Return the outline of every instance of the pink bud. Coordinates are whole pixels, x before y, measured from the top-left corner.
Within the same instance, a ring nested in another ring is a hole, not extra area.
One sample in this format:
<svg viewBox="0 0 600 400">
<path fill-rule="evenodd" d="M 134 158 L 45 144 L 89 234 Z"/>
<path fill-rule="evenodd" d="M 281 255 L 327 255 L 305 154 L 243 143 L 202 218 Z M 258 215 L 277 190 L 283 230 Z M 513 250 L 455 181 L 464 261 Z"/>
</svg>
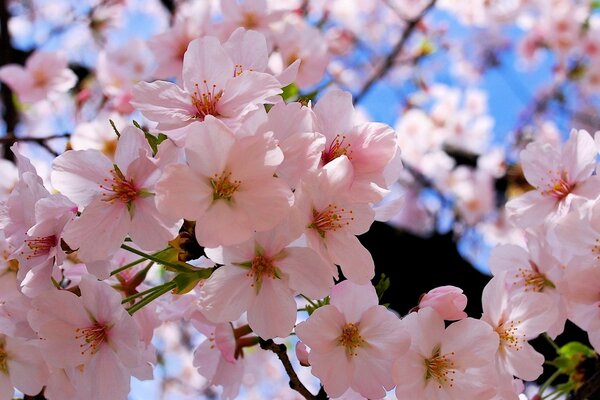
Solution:
<svg viewBox="0 0 600 400">
<path fill-rule="evenodd" d="M 431 307 L 437 311 L 444 320 L 459 320 L 467 317 L 467 314 L 463 311 L 467 303 L 467 297 L 463 294 L 463 290 L 457 287 L 451 286 L 442 286 L 433 289 L 421 297 L 419 304 L 419 308 Z"/>
<path fill-rule="evenodd" d="M 296 355 L 301 365 L 306 367 L 311 365 L 309 364 L 308 357 L 309 353 L 308 352 L 307 347 L 302 341 L 298 341 L 296 344 L 295 351 L 296 351 Z"/>
</svg>

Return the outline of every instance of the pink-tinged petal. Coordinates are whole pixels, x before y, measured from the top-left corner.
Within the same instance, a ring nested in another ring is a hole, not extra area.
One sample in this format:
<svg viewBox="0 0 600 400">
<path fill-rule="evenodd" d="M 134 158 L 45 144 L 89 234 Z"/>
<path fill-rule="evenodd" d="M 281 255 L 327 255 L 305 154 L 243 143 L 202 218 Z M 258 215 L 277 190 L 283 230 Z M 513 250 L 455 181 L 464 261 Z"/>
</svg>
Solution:
<svg viewBox="0 0 600 400">
<path fill-rule="evenodd" d="M 10 64 L 0 68 L 0 81 L 4 82 L 8 86 L 21 98 L 21 102 L 22 101 L 27 101 L 27 96 L 25 99 L 20 97 L 24 94 L 26 94 L 28 90 L 31 90 L 31 75 L 22 67 L 18 65 L 14 64 Z"/>
<path fill-rule="evenodd" d="M 99 186 L 105 183 L 104 179 L 112 179 L 111 172 L 113 168 L 112 162 L 100 152 L 96 150 L 80 150 L 78 151 L 67 151 L 54 160 L 51 178 L 53 186 L 70 199 L 81 206 L 87 206 L 97 195 L 104 190 Z"/>
<path fill-rule="evenodd" d="M 248 182 L 235 193 L 235 206 L 238 210 L 243 211 L 251 227 L 257 231 L 264 231 L 275 227 L 290 211 L 294 199 L 293 194 L 282 179 L 274 178 L 268 178 L 255 182 Z"/>
<path fill-rule="evenodd" d="M 38 394 L 46 384 L 48 379 L 48 368 L 41 355 L 38 348 L 30 344 L 15 338 L 10 338 L 7 342 L 7 347 L 9 347 L 10 355 L 7 361 L 8 369 L 13 384 L 20 392 L 32 395 Z"/>
<path fill-rule="evenodd" d="M 200 290 L 200 303 L 202 307 L 202 312 L 211 322 L 220 323 L 238 320 L 242 313 L 252 306 L 256 296 L 256 289 L 252 286 L 253 280 L 247 276 L 247 270 L 239 267 L 229 266 L 223 266 L 214 271 L 210 278 L 207 280 Z"/>
<path fill-rule="evenodd" d="M 115 154 L 115 162 L 123 173 L 127 171 L 129 166 L 132 162 L 140 157 L 140 151 L 143 151 L 148 157 L 152 156 L 152 151 L 142 131 L 138 128 L 132 126 L 128 126 L 122 130 L 120 138 L 118 140 L 117 148 Z"/>
<path fill-rule="evenodd" d="M 117 251 L 125 238 L 131 225 L 131 220 L 125 204 L 117 202 L 109 203 L 98 198 L 88 205 L 81 216 L 68 225 L 63 234 L 63 238 L 70 248 L 74 249 L 78 249 L 78 258 L 86 262 L 97 261 L 107 259 Z"/>
<path fill-rule="evenodd" d="M 320 379 L 328 395 L 333 398 L 341 396 L 351 385 L 354 372 L 354 364 L 348 361 L 344 346 L 338 346 L 327 353 L 312 351 L 309 355 L 309 361 L 312 367 L 311 373 Z"/>
<path fill-rule="evenodd" d="M 135 107 L 148 119 L 159 123 L 158 127 L 161 129 L 170 129 L 182 127 L 187 125 L 191 122 L 197 111 L 193 105 L 191 95 L 187 93 L 174 83 L 163 81 L 156 81 L 151 83 L 141 82 L 132 88 L 134 99 L 129 102 Z"/>
<path fill-rule="evenodd" d="M 82 295 L 79 300 L 87 312 L 97 320 L 110 320 L 119 319 L 125 315 L 123 307 L 121 304 L 121 298 L 118 293 L 105 283 L 99 281 L 93 277 L 86 275 L 83 276 L 79 285 L 80 286 Z"/>
<path fill-rule="evenodd" d="M 505 349 L 503 359 L 506 363 L 511 374 L 527 381 L 534 381 L 543 373 L 543 364 L 545 360 L 544 356 L 536 351 L 534 349 L 529 343 L 524 343 L 517 352 L 513 349 Z"/>
<path fill-rule="evenodd" d="M 280 82 L 281 88 L 289 85 L 295 81 L 298 74 L 299 70 L 302 60 L 297 59 L 276 76 L 277 80 Z"/>
<path fill-rule="evenodd" d="M 396 135 L 393 129 L 386 124 L 378 123 L 365 123 L 352 128 L 350 136 L 352 144 L 351 152 L 352 163 L 355 169 L 357 175 L 361 176 L 367 174 L 376 173 L 380 178 L 375 182 L 381 185 L 385 185 L 385 179 L 383 179 L 383 171 L 385 167 L 393 158 L 398 148 Z"/>
<path fill-rule="evenodd" d="M 265 73 L 249 71 L 246 71 L 240 75 L 227 81 L 223 96 L 217 104 L 217 112 L 221 115 L 232 118 L 237 118 L 259 107 L 258 105 L 267 103 L 267 98 L 277 95 L 281 93 L 281 84 L 271 75 Z"/>
<path fill-rule="evenodd" d="M 550 328 L 556 320 L 558 316 L 558 311 L 551 296 L 545 293 L 537 292 L 524 292 L 511 298 L 509 305 L 509 320 L 517 321 L 519 334 L 523 336 L 528 340 L 536 337 Z"/>
<path fill-rule="evenodd" d="M 254 240 L 249 240 L 247 241 L 233 246 L 210 248 L 205 248 L 205 254 L 211 260 L 216 263 L 226 265 L 232 265 L 238 263 L 243 263 L 253 259 L 255 255 L 255 244 Z"/>
<path fill-rule="evenodd" d="M 525 227 L 536 226 L 544 222 L 550 214 L 555 209 L 557 202 L 555 198 L 548 196 L 543 196 L 538 190 L 533 190 L 524 194 L 509 201 L 506 205 L 506 211 L 509 219 L 514 222 L 519 226 L 525 228 Z"/>
<path fill-rule="evenodd" d="M 519 268 L 530 269 L 529 253 L 525 249 L 520 246 L 508 244 L 498 246 L 493 249 L 489 259 L 489 263 L 490 269 L 493 275 L 497 275 L 504 271 L 515 271 Z"/>
<path fill-rule="evenodd" d="M 578 182 L 575 187 L 571 192 L 574 195 L 580 196 L 589 199 L 596 199 L 600 194 L 600 176 L 596 175 L 587 177 L 583 180 Z"/>
<path fill-rule="evenodd" d="M 354 110 L 352 103 L 352 95 L 348 92 L 337 90 L 331 90 L 321 97 L 314 108 L 314 112 L 316 117 L 315 124 L 315 129 L 320 133 L 324 134 L 329 140 L 333 139 L 336 135 L 340 135 L 345 133 L 353 126 Z"/>
<path fill-rule="evenodd" d="M 384 397 L 386 393 L 386 389 L 391 390 L 394 385 L 391 375 L 392 360 L 381 360 L 372 355 L 369 348 L 359 350 L 359 355 L 353 359 L 354 371 L 351 387 L 362 395 L 370 399 L 379 399 Z"/>
<path fill-rule="evenodd" d="M 473 368 L 487 365 L 497 352 L 499 341 L 498 335 L 495 333 L 490 325 L 482 321 L 471 318 L 468 318 L 455 322 L 447 328 L 442 342 L 441 350 L 443 354 L 455 352 L 456 369 L 469 368 Z"/>
<path fill-rule="evenodd" d="M 243 71 L 251 71 L 264 72 L 267 67 L 268 53 L 266 40 L 264 35 L 255 31 L 245 29 L 240 27 L 233 32 L 227 41 L 222 45 L 235 65 L 240 65 Z"/>
<path fill-rule="evenodd" d="M 121 365 L 120 361 L 110 349 L 104 348 L 95 355 L 85 369 L 80 380 L 75 382 L 75 386 L 79 388 L 82 387 L 89 391 L 87 399 L 92 400 L 121 399 L 126 398 L 129 393 L 130 387 L 130 373 Z M 105 383 L 110 381 L 110 385 Z"/>
<path fill-rule="evenodd" d="M 245 212 L 241 211 L 238 207 L 230 204 L 224 200 L 218 200 L 213 202 L 203 215 L 197 218 L 195 229 L 197 242 L 204 247 L 217 247 L 221 245 L 225 246 L 237 244 L 249 239 L 252 235 L 254 230 Z"/>
<path fill-rule="evenodd" d="M 352 164 L 348 158 L 343 155 L 333 160 L 323 167 L 322 172 L 326 177 L 329 187 L 330 193 L 340 194 L 347 193 L 351 186 L 354 179 L 354 170 Z"/>
<path fill-rule="evenodd" d="M 331 231 L 326 233 L 325 240 L 328 252 L 333 262 L 341 267 L 344 274 L 348 279 L 358 284 L 366 284 L 374 277 L 375 271 L 374 262 L 370 253 L 360 242 L 356 236 L 343 229 L 336 232 Z"/>
<path fill-rule="evenodd" d="M 286 257 L 277 262 L 278 266 L 289 276 L 289 286 L 296 291 L 305 295 L 313 299 L 319 299 L 327 296 L 330 290 L 333 286 L 333 278 L 330 271 L 329 265 L 313 250 L 309 248 L 299 247 L 290 247 L 285 250 Z"/>
<path fill-rule="evenodd" d="M 278 140 L 282 140 L 301 132 L 313 132 L 313 115 L 310 108 L 303 106 L 300 102 L 287 103 L 276 103 L 269 111 L 268 116 L 268 121 L 263 125 L 262 130 L 266 132 L 272 131 Z"/>
<path fill-rule="evenodd" d="M 315 132 L 306 132 L 302 133 L 298 133 L 288 137 L 279 143 L 281 149 L 284 155 L 284 160 L 277 170 L 277 175 L 286 181 L 290 187 L 295 188 L 303 177 L 308 173 L 315 173 L 321 160 L 321 154 L 325 145 L 325 137 Z"/>
<path fill-rule="evenodd" d="M 236 339 L 232 324 L 229 323 L 217 324 L 214 330 L 214 337 L 215 343 L 217 347 L 221 353 L 222 357 L 229 363 L 235 363 L 236 355 L 236 350 L 237 346 Z"/>
<path fill-rule="evenodd" d="M 207 86 L 209 93 L 215 85 L 217 91 L 224 89 L 228 80 L 233 78 L 234 64 L 217 38 L 211 36 L 208 36 L 191 41 L 184 55 L 182 76 L 184 89 L 189 93 L 193 93 L 196 89 L 196 85 L 200 86 L 201 91 Z"/>
<path fill-rule="evenodd" d="M 156 197 L 156 206 L 160 213 L 177 218 L 184 218 L 188 220 L 196 220 L 199 216 L 203 214 L 210 205 L 212 200 L 212 189 L 206 180 L 196 174 L 186 165 L 170 165 L 166 169 L 161 178 L 155 185 Z M 185 187 L 187 190 L 180 190 Z"/>
<path fill-rule="evenodd" d="M 594 140 L 587 131 L 583 130 L 576 131 L 575 129 L 570 132 L 570 137 L 564 145 L 562 152 L 562 158 L 568 173 L 569 182 L 579 182 L 591 176 L 596 165 L 596 157 L 598 153 Z"/>
<path fill-rule="evenodd" d="M 505 282 L 507 274 L 506 272 L 502 272 L 492 278 L 483 289 L 482 298 L 482 302 L 483 312 L 482 319 L 490 324 L 493 328 L 497 327 L 505 316 L 503 314 L 505 313 L 508 293 L 505 287 Z"/>
<path fill-rule="evenodd" d="M 467 298 L 463 293 L 462 289 L 448 285 L 435 288 L 431 290 L 421 297 L 419 304 L 419 308 L 427 307 L 431 307 L 435 309 L 441 317 L 447 320 L 459 320 L 467 317 L 467 314 L 463 311 L 467 304 Z"/>
<path fill-rule="evenodd" d="M 561 164 L 561 158 L 559 152 L 551 144 L 534 141 L 528 145 L 520 154 L 523 172 L 528 182 L 537 188 L 543 188 L 549 183 L 548 180 L 550 178 L 549 171 L 556 171 L 557 167 Z"/>
<path fill-rule="evenodd" d="M 430 358 L 434 348 L 440 346 L 445 334 L 445 326 L 444 321 L 434 309 L 430 308 L 424 308 L 415 313 L 411 313 L 401 320 L 407 332 L 411 334 L 412 339 L 411 348 L 424 357 Z M 418 336 L 414 334 L 418 331 Z"/>
<path fill-rule="evenodd" d="M 276 167 L 280 165 L 284 158 L 283 152 L 279 148 L 271 133 L 266 133 L 247 137 L 238 140 L 236 144 L 232 147 L 228 165 L 235 179 L 242 181 L 249 179 L 272 177 Z"/>
<path fill-rule="evenodd" d="M 346 322 L 351 323 L 356 323 L 360 321 L 364 313 L 372 307 L 378 305 L 379 300 L 374 287 L 370 283 L 361 285 L 356 284 L 351 281 L 347 280 L 335 285 L 331 292 L 330 304 L 334 306 L 344 315 Z"/>
<path fill-rule="evenodd" d="M 204 341 L 198 346 L 194 352 L 194 359 L 193 364 L 198 370 L 199 374 L 209 380 L 211 380 L 215 374 L 222 356 L 220 351 L 216 346 L 214 342 L 214 337 L 211 338 Z"/>
<path fill-rule="evenodd" d="M 361 203 L 353 203 L 355 204 L 344 205 L 343 208 L 352 210 L 351 221 L 350 219 L 348 227 L 351 233 L 355 235 L 360 235 L 367 232 L 370 228 L 375 219 L 375 211 L 370 205 Z"/>
<path fill-rule="evenodd" d="M 193 124 L 193 131 L 190 126 L 185 147 L 187 159 L 191 169 L 200 174 L 207 177 L 211 177 L 215 174 L 221 174 L 226 168 L 226 164 L 229 158 L 230 152 L 235 143 L 235 135 L 223 122 L 211 116 L 207 116 L 203 123 Z"/>
<path fill-rule="evenodd" d="M 149 251 L 161 249 L 167 247 L 167 242 L 177 236 L 179 221 L 165 221 L 167 218 L 162 218 L 157 209 L 155 203 L 153 196 L 145 198 L 142 198 L 135 201 L 134 205 L 132 222 L 129 230 L 129 234 L 134 243 L 138 244 L 143 249 Z"/>
<path fill-rule="evenodd" d="M 248 310 L 248 322 L 253 331 L 263 338 L 266 339 L 277 337 L 285 338 L 289 335 L 293 328 L 296 320 L 296 303 L 294 299 L 294 293 L 289 289 L 283 280 L 264 277 L 263 281 L 255 301 Z"/>
<path fill-rule="evenodd" d="M 346 323 L 344 316 L 335 306 L 324 306 L 319 308 L 311 315 L 309 319 L 297 325 L 295 329 L 296 334 L 305 344 L 311 348 L 311 353 L 327 353 L 339 346 L 338 339 L 342 332 L 343 327 Z"/>
<path fill-rule="evenodd" d="M 422 356 L 411 350 L 409 350 L 393 364 L 392 374 L 393 379 L 397 386 L 395 391 L 398 399 L 425 399 L 424 391 L 426 382 L 424 378 L 426 374 L 424 360 Z"/>
<path fill-rule="evenodd" d="M 360 333 L 363 338 L 368 344 L 367 349 L 370 357 L 377 359 L 395 359 L 403 354 L 409 349 L 411 341 L 410 337 L 405 331 L 401 320 L 393 313 L 383 306 L 374 306 L 366 311 L 363 315 L 360 321 Z"/>
</svg>

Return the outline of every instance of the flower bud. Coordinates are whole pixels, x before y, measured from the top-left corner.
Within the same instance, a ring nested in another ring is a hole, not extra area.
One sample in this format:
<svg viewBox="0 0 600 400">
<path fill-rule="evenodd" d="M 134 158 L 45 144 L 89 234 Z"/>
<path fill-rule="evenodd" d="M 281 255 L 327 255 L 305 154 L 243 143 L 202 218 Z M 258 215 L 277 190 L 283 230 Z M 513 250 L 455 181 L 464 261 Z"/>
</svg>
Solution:
<svg viewBox="0 0 600 400">
<path fill-rule="evenodd" d="M 467 317 L 467 314 L 463 311 L 467 303 L 467 298 L 463 293 L 462 289 L 452 286 L 442 286 L 433 289 L 421 297 L 418 308 L 431 307 L 437 311 L 444 320 L 459 320 Z"/>
</svg>

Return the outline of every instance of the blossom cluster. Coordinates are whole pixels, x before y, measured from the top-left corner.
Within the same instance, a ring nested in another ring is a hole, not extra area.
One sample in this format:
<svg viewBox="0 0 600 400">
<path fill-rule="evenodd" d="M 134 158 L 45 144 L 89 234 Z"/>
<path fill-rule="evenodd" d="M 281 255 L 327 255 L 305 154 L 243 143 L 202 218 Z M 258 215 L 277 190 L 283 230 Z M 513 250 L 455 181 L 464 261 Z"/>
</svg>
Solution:
<svg viewBox="0 0 600 400">
<path fill-rule="evenodd" d="M 36 113 L 53 113 L 51 103 L 79 85 L 75 106 L 78 122 L 68 150 L 55 158 L 47 174 L 27 157 L 24 145 L 11 146 L 16 164 L 2 160 L 0 194 L 0 400 L 13 398 L 14 390 L 51 399 L 126 399 L 132 379 L 152 380 L 158 346 L 155 334 L 182 320 L 194 339 L 182 351 L 203 386 L 219 386 L 223 399 L 240 397 L 245 373 L 269 374 L 264 349 L 295 341 L 301 377 L 315 376 L 329 398 L 352 399 L 435 399 L 520 399 L 526 382 L 535 381 L 543 372 L 544 357 L 528 342 L 542 334 L 550 340 L 561 334 L 568 319 L 584 329 L 594 350 L 600 350 L 598 276 L 600 184 L 596 165 L 600 136 L 576 129 L 561 146 L 555 127 L 540 126 L 536 139 L 523 141 L 519 160 L 531 191 L 510 197 L 505 209 L 497 209 L 495 182 L 506 174 L 505 153 L 489 147 L 492 125 L 485 94 L 477 90 L 458 91 L 443 85 L 427 87 L 425 99 L 411 98 L 395 127 L 372 122 L 354 107 L 352 94 L 339 88 L 361 80 L 330 58 L 351 54 L 360 44 L 359 33 L 370 25 L 369 40 L 384 41 L 382 30 L 348 12 L 343 1 L 307 6 L 258 0 L 222 0 L 220 20 L 212 21 L 209 8 L 190 5 L 179 6 L 170 28 L 146 42 L 138 40 L 99 53 L 94 81 L 78 78 L 64 55 L 36 50 L 22 66 L 10 65 L 0 68 L 0 80 L 9 86 L 33 121 Z M 495 247 L 489 261 L 492 277 L 482 293 L 483 315 L 466 315 L 467 297 L 453 285 L 433 288 L 403 317 L 380 303 L 381 287 L 374 287 L 374 259 L 358 238 L 378 219 L 426 236 L 439 228 L 425 191 L 451 199 L 455 233 L 502 223 L 511 243 Z M 568 69 L 567 57 L 592 56 L 581 61 L 581 77 L 572 68 L 569 80 L 587 79 L 593 92 L 596 28 L 586 6 L 578 6 L 575 21 L 566 18 L 571 2 L 563 0 L 530 27 L 536 38 L 529 51 L 548 48 L 560 55 L 559 64 Z M 490 2 L 438 2 L 468 24 L 531 16 L 541 9 L 532 1 L 506 2 L 514 8 L 494 9 Z M 356 1 L 362 13 L 394 24 L 401 8 L 404 28 L 424 11 L 425 2 L 390 2 L 385 8 Z M 102 4 L 88 15 L 100 32 L 113 18 L 120 6 Z M 429 52 L 427 42 L 402 55 L 415 64 Z M 313 15 L 322 15 L 323 32 L 306 21 Z M 307 390 L 290 375 L 292 390 Z M 316 90 L 326 71 L 332 80 Z M 329 27 L 328 21 L 342 22 L 346 25 Z"/>
</svg>

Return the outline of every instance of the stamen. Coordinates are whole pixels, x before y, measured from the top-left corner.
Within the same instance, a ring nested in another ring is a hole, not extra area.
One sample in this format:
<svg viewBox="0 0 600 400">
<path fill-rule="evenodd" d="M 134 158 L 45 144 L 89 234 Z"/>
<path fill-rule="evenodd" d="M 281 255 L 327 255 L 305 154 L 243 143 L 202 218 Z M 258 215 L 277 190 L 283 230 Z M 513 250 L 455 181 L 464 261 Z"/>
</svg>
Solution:
<svg viewBox="0 0 600 400">
<path fill-rule="evenodd" d="M 521 350 L 525 341 L 525 334 L 520 334 L 516 325 L 520 325 L 521 321 L 510 321 L 506 327 L 504 323 L 497 327 L 496 330 L 500 338 L 500 348 L 507 347 L 513 349 L 517 351 Z"/>
<path fill-rule="evenodd" d="M 346 323 L 342 329 L 341 335 L 337 338 L 338 344 L 345 347 L 346 351 L 347 357 L 350 358 L 357 355 L 356 349 L 365 345 L 366 341 L 361 337 L 358 325 L 353 323 Z"/>
<path fill-rule="evenodd" d="M 35 237 L 30 239 L 26 239 L 25 242 L 27 246 L 31 252 L 26 256 L 26 260 L 43 255 L 47 255 L 57 244 L 57 240 L 55 236 L 51 235 L 52 236 L 40 237 Z M 21 253 L 23 256 L 25 253 L 23 250 Z"/>
<path fill-rule="evenodd" d="M 455 365 L 451 358 L 456 353 L 452 352 L 445 355 L 441 355 L 439 346 L 434 349 L 431 358 L 424 360 L 426 371 L 425 379 L 428 380 L 432 378 L 438 382 L 440 390 L 445 385 L 452 387 L 455 379 L 451 377 L 455 374 Z"/>
<path fill-rule="evenodd" d="M 223 91 L 216 91 L 216 85 L 213 84 L 210 89 L 206 80 L 203 81 L 204 87 L 201 91 L 199 84 L 195 83 L 195 90 L 192 96 L 192 104 L 196 107 L 197 113 L 195 117 L 203 121 L 206 116 L 209 115 L 217 116 L 218 114 L 216 107 L 223 94 Z"/>
<path fill-rule="evenodd" d="M 346 139 L 346 135 L 336 135 L 335 139 L 333 140 L 328 149 L 324 150 L 322 153 L 321 159 L 323 164 L 324 165 L 337 158 L 342 155 L 346 155 L 351 161 L 352 157 L 352 150 L 350 149 L 351 145 L 350 143 L 344 143 Z"/>
<path fill-rule="evenodd" d="M 549 183 L 545 184 L 546 189 L 541 192 L 542 195 L 547 196 L 553 197 L 558 200 L 561 200 L 567 196 L 573 189 L 575 186 L 569 183 L 568 174 L 565 170 L 559 172 L 555 171 L 549 170 L 547 174 L 551 176 L 554 175 L 551 179 Z"/>
<path fill-rule="evenodd" d="M 139 196 L 140 192 L 136 187 L 133 180 L 127 180 L 123 174 L 116 168 L 110 171 L 110 172 L 113 177 L 111 181 L 106 177 L 103 184 L 100 184 L 100 188 L 104 189 L 108 193 L 102 193 L 102 200 L 111 203 L 117 200 L 126 204 L 130 204 L 132 202 Z"/>
<path fill-rule="evenodd" d="M 1 338 L 0 339 L 0 372 L 5 373 L 3 374 L 8 375 L 8 354 L 6 350 L 5 349 L 6 341 L 4 337 L 3 337 Z"/>
<path fill-rule="evenodd" d="M 213 189 L 213 200 L 217 200 L 222 199 L 229 201 L 231 201 L 235 192 L 237 191 L 241 184 L 241 181 L 237 180 L 231 181 L 231 172 L 223 171 L 220 176 L 216 174 L 211 178 L 209 180 L 211 185 Z"/>
<path fill-rule="evenodd" d="M 525 286 L 525 291 L 541 292 L 548 287 L 553 288 L 556 286 L 544 274 L 540 272 L 537 266 L 534 262 L 530 262 L 532 269 L 519 267 L 515 276 L 519 281 L 514 283 L 516 285 L 517 283 L 521 283 Z"/>
<path fill-rule="evenodd" d="M 326 232 L 330 231 L 334 231 L 350 224 L 354 219 L 352 210 L 347 210 L 344 208 L 339 209 L 335 204 L 329 204 L 325 209 L 319 212 L 319 211 L 313 209 L 313 222 L 307 227 L 316 230 L 322 238 L 325 238 Z"/>
<path fill-rule="evenodd" d="M 97 353 L 101 345 L 107 340 L 108 336 L 108 328 L 104 325 L 97 322 L 92 326 L 85 328 L 78 328 L 75 330 L 76 334 L 75 339 L 79 341 L 79 340 L 83 339 L 83 343 L 79 345 L 82 350 L 81 353 L 83 355 L 87 353 L 93 355 Z"/>
</svg>

